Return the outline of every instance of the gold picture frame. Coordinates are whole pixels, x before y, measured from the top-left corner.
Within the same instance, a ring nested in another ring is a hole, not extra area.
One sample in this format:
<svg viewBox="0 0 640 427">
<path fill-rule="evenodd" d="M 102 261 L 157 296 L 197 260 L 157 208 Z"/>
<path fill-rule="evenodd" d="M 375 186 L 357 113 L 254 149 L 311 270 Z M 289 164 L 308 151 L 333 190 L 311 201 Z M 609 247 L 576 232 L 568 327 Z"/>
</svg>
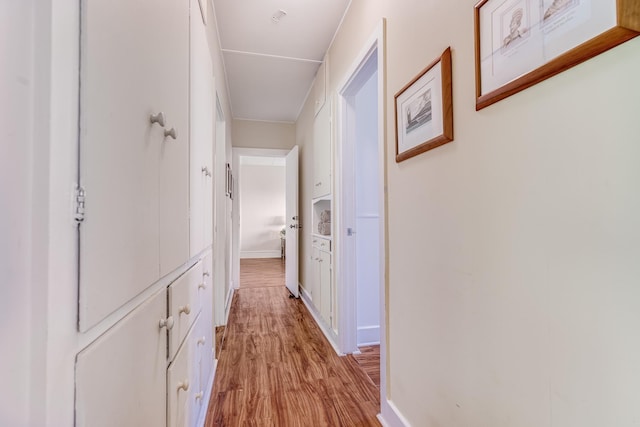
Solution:
<svg viewBox="0 0 640 427">
<path fill-rule="evenodd" d="M 442 145 L 453 140 L 453 113 L 451 48 L 449 46 L 439 57 L 424 69 L 395 95 L 396 156 L 396 162 L 400 162 L 417 155 Z"/>
<path fill-rule="evenodd" d="M 640 32 L 640 0 L 482 0 L 475 5 L 476 104 L 476 110 L 482 109 L 564 71 L 637 36 Z"/>
</svg>

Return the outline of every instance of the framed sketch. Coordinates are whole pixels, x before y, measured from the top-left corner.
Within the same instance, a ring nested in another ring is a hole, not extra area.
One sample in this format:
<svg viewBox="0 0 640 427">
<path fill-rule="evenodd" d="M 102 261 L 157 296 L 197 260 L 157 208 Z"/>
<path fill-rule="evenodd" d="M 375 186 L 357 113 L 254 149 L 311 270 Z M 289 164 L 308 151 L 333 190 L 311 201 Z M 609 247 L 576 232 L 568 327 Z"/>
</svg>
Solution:
<svg viewBox="0 0 640 427">
<path fill-rule="evenodd" d="M 210 0 L 198 0 L 203 23 L 206 25 L 207 23 L 207 2 Z"/>
<path fill-rule="evenodd" d="M 396 141 L 396 162 L 400 162 L 414 156 L 444 144 L 453 140 L 452 72 L 451 49 L 447 48 L 442 55 L 423 70 L 395 95 Z"/>
<path fill-rule="evenodd" d="M 628 40 L 638 35 L 640 30 L 640 0 L 481 0 L 475 7 L 476 93 L 476 110 L 479 110 L 568 69 Z"/>
</svg>

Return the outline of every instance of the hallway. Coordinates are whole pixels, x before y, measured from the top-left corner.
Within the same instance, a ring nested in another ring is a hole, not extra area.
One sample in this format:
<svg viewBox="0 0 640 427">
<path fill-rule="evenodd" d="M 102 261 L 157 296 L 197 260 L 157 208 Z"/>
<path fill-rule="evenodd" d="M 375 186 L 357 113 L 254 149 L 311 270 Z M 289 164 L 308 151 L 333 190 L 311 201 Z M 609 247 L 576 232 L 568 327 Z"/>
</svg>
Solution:
<svg viewBox="0 0 640 427">
<path fill-rule="evenodd" d="M 269 281 L 255 274 L 255 280 L 263 283 L 263 287 L 256 287 L 256 282 L 243 283 L 234 296 L 223 346 L 221 350 L 213 391 L 207 415 L 206 426 L 238 426 L 243 425 L 266 426 L 379 426 L 376 416 L 379 411 L 379 391 L 352 356 L 338 357 L 323 335 L 301 300 L 288 298 L 288 292 L 284 286 L 268 286 Z"/>
</svg>

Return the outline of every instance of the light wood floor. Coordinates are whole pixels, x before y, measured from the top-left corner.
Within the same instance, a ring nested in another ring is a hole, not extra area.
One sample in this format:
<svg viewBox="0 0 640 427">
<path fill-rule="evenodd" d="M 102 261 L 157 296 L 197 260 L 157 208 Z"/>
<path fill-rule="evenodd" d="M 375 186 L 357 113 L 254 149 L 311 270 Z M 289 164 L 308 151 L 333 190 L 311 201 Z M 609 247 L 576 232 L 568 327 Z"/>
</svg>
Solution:
<svg viewBox="0 0 640 427">
<path fill-rule="evenodd" d="M 372 346 L 360 347 L 359 349 L 361 353 L 353 356 L 357 362 L 369 377 L 374 384 L 379 388 L 380 386 L 380 345 L 374 345 Z"/>
<path fill-rule="evenodd" d="M 250 288 L 263 287 L 284 286 L 285 280 L 285 260 L 278 258 L 267 258 L 263 259 L 240 259 L 240 279 L 239 288 Z"/>
<path fill-rule="evenodd" d="M 289 294 L 281 281 L 279 287 L 241 288 L 234 295 L 206 420 L 206 427 L 219 426 L 380 426 L 375 416 L 379 411 L 379 391 L 352 356 L 338 357 L 300 300 L 287 298 Z"/>
</svg>

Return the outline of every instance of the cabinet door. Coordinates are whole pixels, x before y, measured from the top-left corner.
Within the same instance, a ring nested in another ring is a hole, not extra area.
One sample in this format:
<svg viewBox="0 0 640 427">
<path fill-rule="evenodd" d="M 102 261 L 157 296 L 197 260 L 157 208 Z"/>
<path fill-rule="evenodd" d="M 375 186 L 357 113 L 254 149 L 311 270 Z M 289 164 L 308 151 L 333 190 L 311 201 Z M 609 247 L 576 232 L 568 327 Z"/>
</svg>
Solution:
<svg viewBox="0 0 640 427">
<path fill-rule="evenodd" d="M 185 57 L 188 51 L 188 3 L 184 0 L 94 1 L 82 0 L 80 120 L 80 183 L 86 191 L 85 206 L 86 217 L 80 228 L 80 293 L 79 322 L 81 332 L 89 329 L 157 280 L 162 272 L 170 271 L 186 259 L 188 248 L 188 178 L 186 174 L 188 130 L 186 126 L 187 102 L 188 63 Z M 164 112 L 165 128 L 150 122 L 150 115 Z M 164 130 L 175 126 L 177 139 L 165 138 Z"/>
<path fill-rule="evenodd" d="M 199 289 L 199 294 L 201 302 L 201 317 L 200 322 L 201 332 L 200 332 L 202 340 L 200 347 L 202 354 L 202 368 L 201 373 L 202 387 L 206 387 L 213 365 L 214 353 L 214 345 L 213 306 L 213 293 L 212 270 L 213 259 L 211 251 L 208 251 L 202 261 L 203 265 L 203 280 Z"/>
<path fill-rule="evenodd" d="M 320 310 L 322 317 L 328 325 L 332 325 L 332 302 L 333 300 L 331 290 L 332 292 L 331 279 L 331 254 L 324 251 L 319 251 L 319 263 L 320 291 L 321 295 Z"/>
<path fill-rule="evenodd" d="M 76 369 L 76 425 L 80 427 L 111 427 L 164 426 L 166 422 L 166 357 L 167 335 L 166 330 L 159 327 L 159 320 L 166 318 L 166 289 L 163 289 L 129 314 L 77 356 Z"/>
<path fill-rule="evenodd" d="M 207 40 L 206 31 L 202 20 L 196 18 L 191 20 L 190 79 L 190 113 L 191 154 L 190 158 L 191 196 L 191 232 L 191 256 L 195 256 L 212 243 L 213 235 L 212 229 L 213 177 L 213 148 L 214 94 L 213 67 Z M 193 12 L 199 13 L 199 6 L 196 0 L 191 0 Z"/>
<path fill-rule="evenodd" d="M 200 261 L 192 267 L 169 286 L 168 290 L 169 294 L 168 304 L 169 314 L 174 319 L 174 325 L 169 334 L 169 360 L 173 359 L 179 347 L 187 335 L 193 323 L 200 311 L 199 285 L 202 283 L 202 264 Z"/>
<path fill-rule="evenodd" d="M 151 7 L 163 10 L 162 31 L 156 35 L 155 43 L 161 47 L 163 54 L 158 67 L 163 77 L 162 86 L 160 92 L 162 96 L 161 105 L 166 114 L 165 130 L 175 129 L 176 139 L 165 137 L 161 149 L 159 176 L 160 184 L 159 200 L 160 252 L 160 277 L 170 273 L 189 259 L 189 97 L 189 4 L 187 0 L 156 0 Z"/>
<path fill-rule="evenodd" d="M 319 112 L 314 121 L 314 181 L 313 197 L 316 198 L 327 195 L 331 192 L 331 141 L 330 102 L 326 102 L 324 106 Z"/>
</svg>

